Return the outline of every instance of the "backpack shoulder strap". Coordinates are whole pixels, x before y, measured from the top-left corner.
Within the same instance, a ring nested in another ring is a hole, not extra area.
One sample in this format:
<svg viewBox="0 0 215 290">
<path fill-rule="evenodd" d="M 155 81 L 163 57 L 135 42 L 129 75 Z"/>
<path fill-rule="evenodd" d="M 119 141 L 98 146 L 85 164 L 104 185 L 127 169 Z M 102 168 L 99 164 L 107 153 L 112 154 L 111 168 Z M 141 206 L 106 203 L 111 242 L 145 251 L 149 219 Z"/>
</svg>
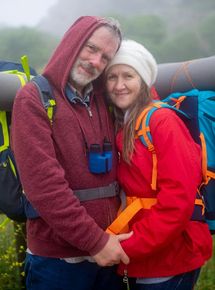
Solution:
<svg viewBox="0 0 215 290">
<path fill-rule="evenodd" d="M 40 97 L 42 103 L 47 113 L 47 115 L 52 126 L 53 120 L 53 119 L 56 107 L 56 102 L 54 96 L 53 91 L 50 84 L 46 78 L 42 75 L 36 75 L 32 80 L 33 84 L 34 83 L 38 90 Z"/>
<path fill-rule="evenodd" d="M 166 103 L 159 101 L 153 101 L 149 106 L 144 109 L 138 118 L 136 122 L 135 131 L 135 137 L 140 139 L 143 145 L 147 147 L 147 148 L 152 154 L 153 167 L 152 170 L 152 177 L 151 186 L 153 190 L 156 190 L 157 176 L 157 159 L 153 143 L 153 141 L 150 129 L 150 120 L 153 113 L 157 110 L 161 108 L 166 108 L 174 110 L 181 118 L 189 118 L 185 113 L 170 105 Z"/>
<path fill-rule="evenodd" d="M 155 152 L 149 125 L 151 116 L 155 111 L 163 106 L 163 102 L 154 102 L 144 109 L 138 118 L 136 122 L 135 130 L 136 134 L 136 138 L 139 138 L 143 145 L 147 147 L 148 149 L 152 154 L 153 165 L 152 172 L 152 177 L 151 186 L 153 190 L 156 190 L 157 176 L 157 158 Z"/>
<path fill-rule="evenodd" d="M 151 132 L 150 134 L 150 129 L 149 125 L 150 123 L 150 119 L 152 115 L 157 109 L 167 107 L 165 108 L 169 108 L 170 106 L 164 103 L 159 101 L 156 101 L 152 103 L 143 110 L 139 116 L 136 122 L 135 128 L 136 134 L 136 138 L 140 138 L 141 142 L 147 147 L 149 151 L 153 151 L 154 145 L 153 147 Z"/>
<path fill-rule="evenodd" d="M 141 142 L 151 151 L 153 150 L 152 137 L 150 132 L 150 128 L 149 126 L 151 117 L 154 112 L 158 109 L 163 108 L 167 108 L 172 110 L 176 112 L 176 113 L 180 118 L 185 119 L 190 119 L 190 118 L 187 114 L 173 106 L 161 101 L 155 101 L 143 110 L 137 120 L 136 123 L 135 129 L 136 133 L 136 138 L 140 137 Z"/>
<path fill-rule="evenodd" d="M 0 111 L 0 166 L 1 166 L 5 167 L 6 165 L 7 160 L 9 161 L 11 169 L 15 177 L 17 177 L 17 169 L 15 164 L 15 160 L 12 152 L 10 148 L 10 140 L 9 123 L 8 116 L 6 111 Z"/>
<path fill-rule="evenodd" d="M 6 111 L 0 111 L 0 152 L 1 152 L 8 148 L 9 146 L 9 130 L 7 120 Z"/>
</svg>

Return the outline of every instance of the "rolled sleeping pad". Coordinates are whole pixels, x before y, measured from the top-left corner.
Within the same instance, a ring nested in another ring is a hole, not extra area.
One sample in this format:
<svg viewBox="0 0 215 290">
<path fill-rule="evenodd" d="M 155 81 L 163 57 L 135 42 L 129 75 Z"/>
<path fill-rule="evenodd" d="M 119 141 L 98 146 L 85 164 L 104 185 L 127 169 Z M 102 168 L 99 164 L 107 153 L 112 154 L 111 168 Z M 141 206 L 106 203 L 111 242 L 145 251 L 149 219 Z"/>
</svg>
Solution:
<svg viewBox="0 0 215 290">
<path fill-rule="evenodd" d="M 16 93 L 18 90 L 18 89 L 22 87 L 21 81 L 19 76 L 15 74 L 9 73 L 0 72 L 0 110 L 7 111 L 11 111 L 12 109 L 13 103 Z M 27 79 L 25 75 L 23 73 L 22 78 L 24 78 L 25 82 L 27 82 Z"/>
<path fill-rule="evenodd" d="M 187 91 L 191 89 L 196 88 L 200 90 L 215 90 L 215 55 L 210 57 L 190 60 L 184 62 L 166 63 L 158 65 L 158 76 L 156 81 L 155 86 L 160 97 L 162 99 L 166 97 L 173 92 L 182 92 Z M 15 74 L 11 74 L 0 72 L 0 110 L 12 111 L 12 106 L 17 90 L 21 87 L 21 83 L 19 77 Z"/>
<path fill-rule="evenodd" d="M 202 58 L 198 59 L 190 60 L 182 62 L 169 63 L 159 64 L 158 67 L 158 74 L 156 82 L 155 87 L 161 99 L 166 97 L 173 92 L 184 92 L 195 88 L 201 90 L 215 90 L 215 55 L 210 57 Z"/>
</svg>

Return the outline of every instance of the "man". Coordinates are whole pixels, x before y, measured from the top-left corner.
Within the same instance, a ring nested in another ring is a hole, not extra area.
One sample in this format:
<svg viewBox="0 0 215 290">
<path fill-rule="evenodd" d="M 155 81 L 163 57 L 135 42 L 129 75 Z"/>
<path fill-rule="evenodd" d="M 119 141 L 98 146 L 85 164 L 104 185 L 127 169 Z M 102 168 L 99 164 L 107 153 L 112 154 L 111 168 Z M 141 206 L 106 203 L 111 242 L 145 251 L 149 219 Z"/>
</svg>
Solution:
<svg viewBox="0 0 215 290">
<path fill-rule="evenodd" d="M 56 100 L 56 111 L 54 117 L 53 125 L 50 124 L 35 87 L 33 83 L 29 83 L 18 93 L 14 104 L 12 126 L 12 143 L 23 187 L 29 200 L 41 217 L 27 222 L 27 241 L 28 247 L 26 261 L 26 284 L 28 290 L 73 290 L 81 290 L 85 289 L 102 290 L 108 289 L 119 290 L 118 280 L 113 265 L 121 261 L 126 264 L 130 261 L 120 245 L 120 241 L 129 237 L 129 234 L 114 236 L 110 236 L 104 231 L 116 216 L 120 203 L 115 184 L 117 156 L 115 151 L 113 127 L 102 95 L 103 89 L 100 81 L 94 82 L 101 74 L 118 49 L 121 41 L 121 35 L 117 26 L 111 22 L 102 18 L 86 16 L 78 19 L 66 33 L 50 59 L 44 70 L 43 74 L 51 84 Z M 113 148 L 110 154 L 94 152 L 95 143 L 98 147 Z"/>
</svg>

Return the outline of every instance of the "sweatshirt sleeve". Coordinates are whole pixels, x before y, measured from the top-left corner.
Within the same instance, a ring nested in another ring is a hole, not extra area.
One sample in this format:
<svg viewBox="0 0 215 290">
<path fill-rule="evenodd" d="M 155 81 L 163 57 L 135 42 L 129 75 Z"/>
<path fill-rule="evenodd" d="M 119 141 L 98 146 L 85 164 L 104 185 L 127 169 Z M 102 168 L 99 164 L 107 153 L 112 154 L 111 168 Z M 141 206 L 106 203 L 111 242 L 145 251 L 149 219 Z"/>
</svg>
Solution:
<svg viewBox="0 0 215 290">
<path fill-rule="evenodd" d="M 18 93 L 14 103 L 12 123 L 12 145 L 21 179 L 22 184 L 27 197 L 43 219 L 57 235 L 73 246 L 94 255 L 102 249 L 108 240 L 108 236 L 87 213 L 86 209 L 82 206 L 70 187 L 65 177 L 64 171 L 57 159 L 52 134 L 52 129 L 46 113 L 37 94 L 36 88 L 32 84 L 28 84 Z"/>
<path fill-rule="evenodd" d="M 182 120 L 172 111 L 168 109 L 158 109 L 152 116 L 150 123 L 151 133 L 157 157 L 157 168 L 158 172 L 157 183 L 158 190 L 157 199 L 157 204 L 152 207 L 146 216 L 134 223 L 132 229 L 134 232 L 133 236 L 127 240 L 122 242 L 122 247 L 130 258 L 141 259 L 144 255 L 149 255 L 165 247 L 176 239 L 186 227 L 189 222 L 193 211 L 197 188 L 201 181 L 201 156 L 199 146 L 194 142 Z"/>
</svg>

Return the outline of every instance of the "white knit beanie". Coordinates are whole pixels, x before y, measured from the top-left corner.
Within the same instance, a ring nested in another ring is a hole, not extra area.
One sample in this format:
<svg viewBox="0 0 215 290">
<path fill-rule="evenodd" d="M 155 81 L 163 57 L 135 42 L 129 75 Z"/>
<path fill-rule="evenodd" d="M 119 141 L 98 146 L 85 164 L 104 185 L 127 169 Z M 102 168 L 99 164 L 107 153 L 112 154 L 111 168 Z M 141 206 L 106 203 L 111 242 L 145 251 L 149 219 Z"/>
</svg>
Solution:
<svg viewBox="0 0 215 290">
<path fill-rule="evenodd" d="M 118 64 L 125 64 L 130 66 L 136 70 L 148 86 L 149 87 L 151 87 L 155 81 L 157 76 L 157 70 L 158 70 L 156 61 L 152 55 L 143 45 L 132 40 L 123 40 L 121 44 L 120 48 L 116 54 L 113 59 L 109 64 L 106 69 L 106 73 L 108 71 L 111 66 Z"/>
</svg>

